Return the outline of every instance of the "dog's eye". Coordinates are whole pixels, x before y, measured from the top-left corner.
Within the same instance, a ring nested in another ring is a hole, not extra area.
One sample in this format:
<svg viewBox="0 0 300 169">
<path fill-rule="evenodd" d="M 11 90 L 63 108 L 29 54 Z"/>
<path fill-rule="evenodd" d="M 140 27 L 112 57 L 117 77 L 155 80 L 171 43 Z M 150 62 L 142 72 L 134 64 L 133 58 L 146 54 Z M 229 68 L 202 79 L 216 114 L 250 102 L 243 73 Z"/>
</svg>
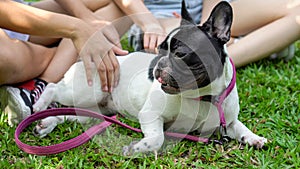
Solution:
<svg viewBox="0 0 300 169">
<path fill-rule="evenodd" d="M 179 52 L 175 52 L 175 56 L 181 58 L 185 56 L 187 54 L 185 53 Z"/>
<path fill-rule="evenodd" d="M 158 54 L 162 56 L 168 55 L 166 54 L 168 53 L 167 50 L 162 49 L 158 49 Z"/>
<path fill-rule="evenodd" d="M 173 51 L 174 51 L 181 47 L 178 43 L 173 43 L 175 44 L 170 45 L 170 50 Z"/>
<path fill-rule="evenodd" d="M 158 44 L 158 49 L 163 49 L 167 50 L 168 46 L 168 44 L 167 39 L 170 37 L 167 36 L 165 40 L 159 45 Z"/>
<path fill-rule="evenodd" d="M 168 45 L 164 42 L 163 42 L 156 48 L 158 49 L 158 53 L 161 55 L 166 55 L 167 53 L 167 49 L 168 51 L 167 46 Z"/>
</svg>

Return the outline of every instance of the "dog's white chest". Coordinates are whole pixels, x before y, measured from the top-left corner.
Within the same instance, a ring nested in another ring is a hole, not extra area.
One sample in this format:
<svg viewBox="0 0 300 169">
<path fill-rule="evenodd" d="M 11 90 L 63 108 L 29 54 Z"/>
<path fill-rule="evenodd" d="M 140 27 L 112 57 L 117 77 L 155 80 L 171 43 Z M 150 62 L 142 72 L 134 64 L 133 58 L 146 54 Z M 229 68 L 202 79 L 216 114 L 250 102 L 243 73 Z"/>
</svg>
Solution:
<svg viewBox="0 0 300 169">
<path fill-rule="evenodd" d="M 165 110 L 162 115 L 164 118 L 164 122 L 166 123 L 166 127 L 170 130 L 175 131 L 186 132 L 198 130 L 200 133 L 202 129 L 206 130 L 206 131 L 215 129 L 219 125 L 218 114 L 216 109 L 210 102 L 196 101 L 198 100 L 188 99 L 184 98 L 184 99 L 180 98 L 176 102 L 172 102 L 172 104 L 169 104 Z"/>
<path fill-rule="evenodd" d="M 112 100 L 117 110 L 121 112 L 126 113 L 126 115 L 130 114 L 132 116 L 137 117 L 138 112 L 139 112 L 144 104 L 148 94 L 149 90 L 151 87 L 152 83 L 148 77 L 148 71 L 149 65 L 151 61 L 156 55 L 146 53 L 136 52 L 126 56 L 118 56 L 118 60 L 121 66 L 120 65 L 121 71 L 119 85 L 115 88 L 112 94 Z"/>
</svg>

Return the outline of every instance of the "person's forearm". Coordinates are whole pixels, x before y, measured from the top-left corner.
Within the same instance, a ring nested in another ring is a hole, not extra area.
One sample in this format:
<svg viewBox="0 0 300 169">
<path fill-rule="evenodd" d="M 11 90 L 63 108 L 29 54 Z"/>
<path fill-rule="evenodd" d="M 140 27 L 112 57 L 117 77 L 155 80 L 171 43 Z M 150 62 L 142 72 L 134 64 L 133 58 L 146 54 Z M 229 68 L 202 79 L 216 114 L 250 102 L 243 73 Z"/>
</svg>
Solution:
<svg viewBox="0 0 300 169">
<path fill-rule="evenodd" d="M 148 25 L 151 25 L 156 24 L 160 25 L 160 24 L 156 18 L 153 15 L 147 8 L 141 0 L 114 0 L 114 1 L 124 13 L 130 17 L 134 22 L 135 23 L 141 27 L 144 28 Z"/>
<path fill-rule="evenodd" d="M 84 23 L 82 26 L 82 21 L 78 19 L 65 15 L 53 13 L 42 10 L 32 7 L 28 6 L 8 0 L 0 0 L 0 27 L 20 32 L 29 34 L 42 36 L 61 37 L 76 39 L 78 35 L 75 35 L 76 30 L 79 25 L 84 27 Z"/>
<path fill-rule="evenodd" d="M 214 6 L 222 0 L 203 0 L 202 16 L 201 20 L 201 24 L 203 24 L 203 22 L 207 20 Z"/>
</svg>

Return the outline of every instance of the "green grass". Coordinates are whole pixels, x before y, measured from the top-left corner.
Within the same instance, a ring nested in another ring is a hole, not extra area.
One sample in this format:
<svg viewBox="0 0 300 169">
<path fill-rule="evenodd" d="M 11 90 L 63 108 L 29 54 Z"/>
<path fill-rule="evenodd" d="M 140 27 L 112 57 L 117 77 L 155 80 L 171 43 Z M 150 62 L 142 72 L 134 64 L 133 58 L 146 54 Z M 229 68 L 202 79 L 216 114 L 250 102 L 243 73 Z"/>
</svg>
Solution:
<svg viewBox="0 0 300 169">
<path fill-rule="evenodd" d="M 133 158 L 125 157 L 121 154 L 123 146 L 128 144 L 133 140 L 142 138 L 141 134 L 134 133 L 118 126 L 112 126 L 104 134 L 97 136 L 91 141 L 79 147 L 56 155 L 44 156 L 38 156 L 25 153 L 18 148 L 14 141 L 14 135 L 15 127 L 9 127 L 6 122 L 7 118 L 2 112 L 0 119 L 0 168 L 81 168 L 286 168 L 300 168 L 300 147 L 299 143 L 300 139 L 299 133 L 300 127 L 300 108 L 299 104 L 300 100 L 300 47 L 298 43 L 296 55 L 291 61 L 287 62 L 280 60 L 275 60 L 271 61 L 266 59 L 237 70 L 237 82 L 240 100 L 241 109 L 239 119 L 251 130 L 255 133 L 267 138 L 269 142 L 263 150 L 257 150 L 252 147 L 243 146 L 234 140 L 221 146 L 211 144 L 207 145 L 200 143 L 196 143 L 184 140 L 180 142 L 168 139 L 163 149 L 159 154 L 157 162 L 153 155 L 145 156 L 140 156 Z M 28 128 L 21 136 L 22 141 L 32 145 L 47 145 L 57 143 L 75 137 L 84 131 L 85 127 L 78 123 L 67 122 L 67 123 L 60 125 L 48 136 L 43 139 L 36 138 L 31 133 L 33 125 Z M 130 122 L 130 124 L 138 126 L 138 124 Z"/>
</svg>

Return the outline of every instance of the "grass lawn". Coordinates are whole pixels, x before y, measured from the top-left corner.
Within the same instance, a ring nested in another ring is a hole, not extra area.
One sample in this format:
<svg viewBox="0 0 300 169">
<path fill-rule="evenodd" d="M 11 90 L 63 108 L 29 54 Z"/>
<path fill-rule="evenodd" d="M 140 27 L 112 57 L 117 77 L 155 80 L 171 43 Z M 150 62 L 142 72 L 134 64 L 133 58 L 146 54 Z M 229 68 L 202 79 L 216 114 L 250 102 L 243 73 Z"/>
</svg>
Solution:
<svg viewBox="0 0 300 169">
<path fill-rule="evenodd" d="M 251 130 L 255 133 L 267 138 L 269 142 L 263 150 L 257 150 L 251 147 L 240 145 L 237 141 L 232 141 L 222 146 L 211 144 L 207 145 L 184 140 L 179 142 L 168 139 L 164 147 L 159 153 L 158 160 L 154 161 L 154 156 L 150 154 L 149 156 L 125 157 L 121 155 L 122 147 L 133 140 L 142 138 L 141 134 L 134 133 L 118 126 L 112 126 L 103 134 L 95 137 L 89 142 L 79 147 L 56 155 L 44 156 L 29 155 L 20 150 L 16 145 L 14 141 L 14 132 L 16 127 L 9 127 L 6 122 L 7 118 L 5 114 L 0 112 L 0 168 L 114 168 L 286 168 L 300 168 L 300 147 L 299 143 L 300 117 L 300 46 L 298 42 L 296 55 L 291 61 L 287 62 L 280 60 L 271 60 L 266 59 L 237 70 L 237 82 L 240 100 L 240 105 L 241 109 L 239 119 Z M 54 144 L 74 137 L 82 133 L 86 127 L 78 123 L 67 122 L 67 123 L 60 125 L 48 136 L 43 139 L 35 138 L 31 133 L 33 126 L 31 126 L 21 135 L 22 140 L 28 144 L 37 145 L 45 145 Z M 135 123 L 129 122 L 132 125 L 139 125 Z"/>
</svg>

